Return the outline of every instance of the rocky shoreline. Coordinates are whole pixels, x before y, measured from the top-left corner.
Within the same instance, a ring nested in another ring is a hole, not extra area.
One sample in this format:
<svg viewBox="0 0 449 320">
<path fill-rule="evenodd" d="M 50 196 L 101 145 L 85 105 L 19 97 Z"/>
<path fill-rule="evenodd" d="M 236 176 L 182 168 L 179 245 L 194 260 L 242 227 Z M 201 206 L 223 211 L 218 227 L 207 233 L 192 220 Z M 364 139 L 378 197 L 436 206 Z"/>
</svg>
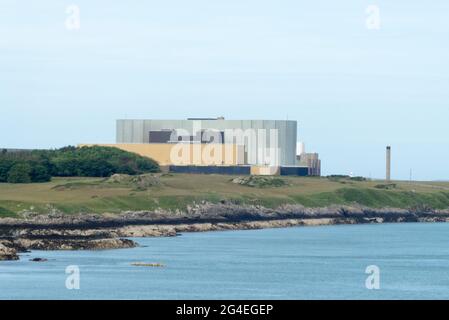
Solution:
<svg viewBox="0 0 449 320">
<path fill-rule="evenodd" d="M 376 209 L 358 206 L 335 206 L 323 208 L 307 208 L 297 205 L 286 205 L 273 209 L 257 206 L 249 206 L 230 203 L 203 203 L 188 208 L 183 212 L 169 212 L 161 210 L 153 212 L 125 212 L 119 215 L 106 214 L 100 215 L 87 214 L 71 215 L 58 214 L 42 215 L 31 213 L 24 213 L 22 219 L 0 218 L 0 260 L 19 260 L 19 254 L 31 250 L 99 250 L 137 247 L 135 242 L 125 238 L 136 237 L 166 237 L 175 236 L 182 232 L 195 232 L 273 228 L 326 225 L 407 222 L 449 222 L 449 210 L 431 210 L 424 208 L 406 210 L 391 208 Z"/>
</svg>

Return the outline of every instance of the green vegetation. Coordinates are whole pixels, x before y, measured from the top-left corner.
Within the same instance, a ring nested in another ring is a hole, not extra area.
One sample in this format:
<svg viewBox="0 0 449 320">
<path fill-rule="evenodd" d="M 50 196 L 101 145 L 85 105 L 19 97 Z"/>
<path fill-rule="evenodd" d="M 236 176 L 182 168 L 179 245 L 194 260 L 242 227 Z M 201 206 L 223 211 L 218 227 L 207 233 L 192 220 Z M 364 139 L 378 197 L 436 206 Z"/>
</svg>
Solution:
<svg viewBox="0 0 449 320">
<path fill-rule="evenodd" d="M 3 217 L 15 217 L 16 215 L 17 214 L 13 212 L 2 207 L 0 207 L 0 216 Z"/>
<path fill-rule="evenodd" d="M 29 183 L 32 181 L 31 178 L 31 170 L 32 172 L 31 166 L 27 163 L 17 163 L 12 165 L 7 174 L 7 181 L 10 183 Z"/>
<path fill-rule="evenodd" d="M 42 182 L 47 182 L 51 180 L 51 177 L 69 177 L 73 176 L 86 177 L 108 177 L 114 174 L 118 173 L 135 175 L 145 173 L 159 172 L 159 165 L 154 161 L 136 154 L 120 150 L 116 148 L 94 146 L 78 148 L 74 147 L 67 147 L 56 150 L 47 150 L 14 152 L 10 153 L 3 149 L 0 154 L 0 182 L 19 183 Z"/>
<path fill-rule="evenodd" d="M 433 193 L 420 193 L 403 191 L 401 192 L 392 192 L 369 189 L 342 188 L 334 192 L 327 192 L 309 196 L 310 197 L 299 196 L 295 197 L 296 201 L 310 207 L 319 207 L 333 205 L 346 205 L 357 204 L 369 207 L 378 208 L 384 207 L 405 208 L 411 209 L 416 207 L 423 206 L 430 207 L 434 209 L 438 209 L 449 208 L 449 192 Z"/>
<path fill-rule="evenodd" d="M 385 189 L 387 190 L 394 189 L 398 186 L 396 185 L 398 184 L 392 183 L 388 184 L 379 184 L 375 186 L 375 188 L 380 189 Z"/>
<path fill-rule="evenodd" d="M 269 177 L 270 179 L 281 180 L 283 185 L 274 187 L 267 187 L 262 184 L 250 187 L 233 182 L 231 177 L 222 175 L 163 174 L 157 173 L 138 176 L 114 175 L 108 178 L 92 178 L 80 177 L 76 178 L 56 177 L 50 182 L 36 184 L 30 183 L 16 184 L 4 183 L 0 184 L 0 216 L 18 216 L 24 212 L 48 213 L 56 211 L 68 214 L 85 213 L 119 213 L 125 211 L 155 210 L 159 208 L 170 210 L 174 212 L 205 201 L 213 203 L 230 202 L 238 204 L 259 205 L 273 208 L 286 204 L 299 204 L 309 207 L 321 207 L 333 205 L 351 205 L 358 204 L 374 208 L 387 207 L 408 208 L 414 210 L 449 209 L 449 183 L 409 182 L 395 181 L 396 187 L 392 189 L 380 189 L 375 187 L 383 183 L 379 181 L 357 181 L 344 179 L 345 184 L 325 178 L 305 177 Z"/>
<path fill-rule="evenodd" d="M 359 176 L 353 177 L 352 177 L 348 175 L 330 175 L 326 177 L 331 181 L 343 182 L 348 181 L 357 181 L 359 182 L 366 181 L 368 180 L 364 177 Z"/>
<path fill-rule="evenodd" d="M 288 184 L 286 180 L 281 178 L 274 177 L 258 176 L 250 176 L 246 177 L 242 177 L 236 178 L 231 180 L 233 183 L 245 186 L 257 188 L 272 188 L 285 186 Z"/>
<path fill-rule="evenodd" d="M 145 174 L 133 176 L 121 174 L 115 174 L 108 179 L 104 182 L 110 185 L 111 184 L 115 184 L 119 186 L 127 186 L 132 188 L 136 191 L 144 191 L 150 188 L 155 187 L 160 185 L 160 178 L 152 174 Z"/>
</svg>

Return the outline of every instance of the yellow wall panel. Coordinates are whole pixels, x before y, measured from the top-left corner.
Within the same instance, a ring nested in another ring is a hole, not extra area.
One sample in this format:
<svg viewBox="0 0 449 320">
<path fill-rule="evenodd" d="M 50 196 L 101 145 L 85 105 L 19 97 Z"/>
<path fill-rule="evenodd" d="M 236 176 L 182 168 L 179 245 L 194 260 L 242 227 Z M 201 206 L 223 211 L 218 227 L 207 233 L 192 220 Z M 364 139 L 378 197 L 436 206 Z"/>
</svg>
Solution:
<svg viewBox="0 0 449 320">
<path fill-rule="evenodd" d="M 243 165 L 245 157 L 244 151 L 244 147 L 233 144 L 80 144 L 79 147 L 88 146 L 96 146 L 115 147 L 122 150 L 138 154 L 142 156 L 151 158 L 159 163 L 160 166 L 177 165 Z"/>
</svg>

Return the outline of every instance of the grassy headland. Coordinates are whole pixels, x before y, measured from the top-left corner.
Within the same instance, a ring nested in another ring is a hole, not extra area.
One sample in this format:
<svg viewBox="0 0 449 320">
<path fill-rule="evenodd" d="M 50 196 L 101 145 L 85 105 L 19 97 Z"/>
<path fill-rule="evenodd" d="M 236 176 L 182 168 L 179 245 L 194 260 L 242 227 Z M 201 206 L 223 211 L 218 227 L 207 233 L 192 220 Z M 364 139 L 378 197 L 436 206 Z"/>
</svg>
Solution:
<svg viewBox="0 0 449 320">
<path fill-rule="evenodd" d="M 309 207 L 323 207 L 333 205 L 350 205 L 357 204 L 374 208 L 390 207 L 399 208 L 420 208 L 445 209 L 449 208 L 449 183 L 417 182 L 396 182 L 387 185 L 380 181 L 359 181 L 343 177 L 326 178 L 298 177 L 276 177 L 272 184 L 264 179 L 259 186 L 253 179 L 249 185 L 232 176 L 214 175 L 153 174 L 144 179 L 126 178 L 122 179 L 104 178 L 55 178 L 50 182 L 34 184 L 18 184 L 0 183 L 0 216 L 20 217 L 21 213 L 28 212 L 43 213 L 60 212 L 69 214 L 84 213 L 119 213 L 125 211 L 134 211 L 164 209 L 174 212 L 204 201 L 215 203 L 230 201 L 240 204 L 257 205 L 272 208 L 285 204 L 299 204 Z"/>
</svg>

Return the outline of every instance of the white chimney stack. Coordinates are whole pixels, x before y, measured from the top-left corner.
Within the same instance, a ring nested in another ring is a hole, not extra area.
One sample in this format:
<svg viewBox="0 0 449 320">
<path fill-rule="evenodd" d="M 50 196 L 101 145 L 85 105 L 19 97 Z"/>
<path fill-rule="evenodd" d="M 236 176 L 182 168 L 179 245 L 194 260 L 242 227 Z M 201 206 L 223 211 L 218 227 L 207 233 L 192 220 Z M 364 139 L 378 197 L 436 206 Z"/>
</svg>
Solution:
<svg viewBox="0 0 449 320">
<path fill-rule="evenodd" d="M 386 181 L 389 182 L 391 181 L 391 146 L 387 146 L 386 151 Z"/>
<path fill-rule="evenodd" d="M 297 155 L 301 155 L 306 153 L 305 146 L 306 145 L 302 142 L 298 142 L 297 145 Z"/>
</svg>

